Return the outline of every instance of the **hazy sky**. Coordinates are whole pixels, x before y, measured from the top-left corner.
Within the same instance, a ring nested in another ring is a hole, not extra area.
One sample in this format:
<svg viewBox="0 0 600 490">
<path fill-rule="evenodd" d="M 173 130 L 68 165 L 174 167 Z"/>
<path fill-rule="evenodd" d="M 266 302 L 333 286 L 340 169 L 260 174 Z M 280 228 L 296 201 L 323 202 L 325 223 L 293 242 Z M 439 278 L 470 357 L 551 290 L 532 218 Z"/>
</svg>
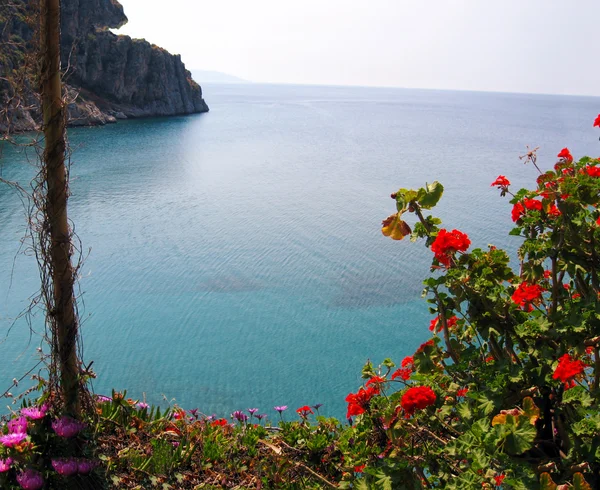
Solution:
<svg viewBox="0 0 600 490">
<path fill-rule="evenodd" d="M 332 0 L 168 0 L 120 0 L 130 21 L 119 32 L 146 39 L 175 53 L 179 53 L 187 67 L 225 72 L 256 82 L 382 86 L 600 95 L 600 55 L 597 48 L 600 31 L 600 0 Z"/>
</svg>

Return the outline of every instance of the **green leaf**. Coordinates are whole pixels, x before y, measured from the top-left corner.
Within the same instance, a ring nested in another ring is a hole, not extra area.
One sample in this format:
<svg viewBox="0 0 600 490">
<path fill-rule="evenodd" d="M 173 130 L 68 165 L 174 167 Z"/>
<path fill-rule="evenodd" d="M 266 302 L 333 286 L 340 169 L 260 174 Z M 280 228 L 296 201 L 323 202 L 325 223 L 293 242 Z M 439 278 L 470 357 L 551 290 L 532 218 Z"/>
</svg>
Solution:
<svg viewBox="0 0 600 490">
<path fill-rule="evenodd" d="M 475 436 L 478 440 L 483 441 L 484 437 L 488 432 L 490 428 L 490 421 L 484 418 L 476 421 L 471 427 L 471 431 Z"/>
<path fill-rule="evenodd" d="M 469 420 L 471 419 L 473 415 L 467 403 L 463 402 L 457 406 L 457 411 L 461 418 L 465 420 Z"/>
<path fill-rule="evenodd" d="M 508 431 L 505 438 L 505 448 L 506 452 L 514 455 L 518 455 L 522 454 L 531 448 L 537 435 L 537 430 L 530 422 L 529 417 L 514 417 L 508 414 L 507 418 L 507 422 L 504 427 L 506 427 Z"/>
<path fill-rule="evenodd" d="M 442 184 L 436 181 L 431 184 L 426 184 L 423 195 L 419 194 L 419 203 L 422 208 L 426 209 L 430 209 L 434 207 L 439 201 L 442 196 L 444 188 Z"/>
<path fill-rule="evenodd" d="M 584 407 L 588 407 L 592 405 L 593 401 L 592 397 L 589 394 L 584 387 L 580 386 L 576 386 L 565 391 L 562 398 L 562 403 L 568 403 L 573 404 L 576 402 L 580 403 Z"/>
<path fill-rule="evenodd" d="M 395 367 L 395 363 L 389 358 L 387 358 L 383 360 L 382 365 L 386 367 L 391 369 L 391 368 Z"/>
<path fill-rule="evenodd" d="M 496 404 L 495 400 L 491 399 L 484 395 L 477 398 L 478 406 L 477 408 L 482 411 L 483 411 L 484 415 L 489 415 L 496 411 Z"/>
</svg>

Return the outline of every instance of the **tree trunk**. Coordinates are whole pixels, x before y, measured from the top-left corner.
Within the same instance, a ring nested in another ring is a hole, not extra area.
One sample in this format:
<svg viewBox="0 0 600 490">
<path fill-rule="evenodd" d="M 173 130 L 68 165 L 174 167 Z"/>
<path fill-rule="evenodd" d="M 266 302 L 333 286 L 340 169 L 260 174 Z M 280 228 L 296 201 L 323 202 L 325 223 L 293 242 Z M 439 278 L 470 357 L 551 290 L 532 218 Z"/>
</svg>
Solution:
<svg viewBox="0 0 600 490">
<path fill-rule="evenodd" d="M 51 318 L 53 341 L 53 360 L 58 358 L 58 368 L 65 412 L 75 416 L 80 413 L 79 386 L 79 365 L 77 355 L 78 320 L 75 309 L 74 290 L 75 272 L 71 263 L 72 247 L 70 230 L 67 215 L 68 183 L 65 162 L 65 110 L 62 94 L 60 67 L 60 0 L 40 0 L 41 14 L 41 44 L 42 72 L 40 89 L 42 104 L 45 145 L 42 163 L 45 167 L 47 189 L 46 208 L 50 239 L 50 265 L 54 306 L 47 313 Z"/>
</svg>

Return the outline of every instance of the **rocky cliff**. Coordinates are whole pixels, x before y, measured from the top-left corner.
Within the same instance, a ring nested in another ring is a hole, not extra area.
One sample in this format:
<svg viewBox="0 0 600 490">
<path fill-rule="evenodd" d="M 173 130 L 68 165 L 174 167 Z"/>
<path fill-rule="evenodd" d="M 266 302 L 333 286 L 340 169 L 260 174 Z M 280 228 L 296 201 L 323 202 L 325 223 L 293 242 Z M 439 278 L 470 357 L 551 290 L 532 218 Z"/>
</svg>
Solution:
<svg viewBox="0 0 600 490">
<path fill-rule="evenodd" d="M 61 62 L 70 102 L 69 107 L 70 125 L 96 125 L 114 121 L 119 118 L 187 114 L 208 111 L 200 86 L 194 82 L 179 55 L 172 55 L 163 49 L 146 41 L 112 33 L 108 29 L 121 27 L 127 20 L 120 3 L 115 0 L 61 0 Z M 17 44 L 9 41 L 17 36 L 25 44 L 31 44 L 35 25 L 25 20 L 23 12 L 27 12 L 27 1 L 18 0 L 24 8 L 19 15 L 10 15 L 8 11 L 0 21 L 6 54 Z M 28 103 L 12 110 L 10 123 L 15 130 L 33 129 L 39 121 L 39 115 L 31 96 L 25 94 Z M 15 73 L 22 55 L 18 51 L 0 60 L 0 77 Z M 0 85 L 5 99 L 10 98 L 10 90 Z M 0 129 L 6 129 L 8 118 L 0 118 Z"/>
</svg>

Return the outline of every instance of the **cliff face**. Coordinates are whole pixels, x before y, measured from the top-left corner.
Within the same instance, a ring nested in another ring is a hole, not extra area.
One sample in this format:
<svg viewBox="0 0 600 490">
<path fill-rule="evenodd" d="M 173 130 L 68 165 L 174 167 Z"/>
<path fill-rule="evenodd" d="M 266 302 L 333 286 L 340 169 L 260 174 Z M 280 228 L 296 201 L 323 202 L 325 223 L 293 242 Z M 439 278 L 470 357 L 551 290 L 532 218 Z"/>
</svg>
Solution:
<svg viewBox="0 0 600 490">
<path fill-rule="evenodd" d="M 120 3 L 115 0 L 61 0 L 61 63 L 65 74 L 64 78 L 71 101 L 69 105 L 70 125 L 93 125 L 114 122 L 117 118 L 187 114 L 208 111 L 200 86 L 192 80 L 190 72 L 185 68 L 179 55 L 172 55 L 161 48 L 142 40 L 133 39 L 128 36 L 114 34 L 107 29 L 121 27 L 127 20 Z M 20 129 L 33 129 L 22 127 L 27 118 L 19 113 Z M 13 19 L 9 27 L 16 31 L 20 23 Z M 31 122 L 40 119 L 33 109 L 30 115 Z M 20 31 L 29 32 L 24 26 Z"/>
</svg>

